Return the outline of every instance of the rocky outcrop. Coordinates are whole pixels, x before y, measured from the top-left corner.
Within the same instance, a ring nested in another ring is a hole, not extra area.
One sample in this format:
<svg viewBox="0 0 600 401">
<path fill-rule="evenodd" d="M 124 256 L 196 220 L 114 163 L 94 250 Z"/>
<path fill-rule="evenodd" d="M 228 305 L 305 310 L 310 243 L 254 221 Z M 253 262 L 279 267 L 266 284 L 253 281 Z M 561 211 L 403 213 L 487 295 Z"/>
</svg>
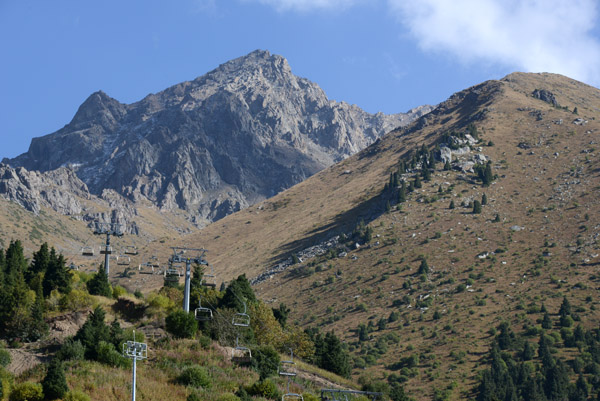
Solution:
<svg viewBox="0 0 600 401">
<path fill-rule="evenodd" d="M 36 214 L 40 212 L 42 206 L 49 207 L 65 215 L 79 215 L 83 209 L 78 197 L 85 199 L 89 198 L 86 184 L 79 180 L 73 171 L 67 168 L 61 168 L 44 173 L 29 171 L 22 167 L 14 169 L 4 164 L 0 164 L 0 196 L 17 203 Z"/>
<path fill-rule="evenodd" d="M 543 89 L 535 89 L 532 94 L 532 96 L 536 98 L 552 105 L 556 107 L 559 107 L 559 105 L 554 94 L 551 92 L 547 90 Z"/>
<path fill-rule="evenodd" d="M 68 165 L 93 193 L 100 196 L 107 188 L 133 201 L 148 200 L 166 210 L 180 208 L 189 211 L 192 220 L 199 223 L 216 220 L 294 185 L 324 168 L 361 150 L 392 129 L 410 122 L 431 110 L 429 106 L 420 107 L 405 114 L 388 115 L 367 113 L 356 106 L 329 100 L 319 86 L 306 79 L 295 76 L 285 58 L 263 51 L 257 51 L 231 61 L 192 81 L 181 83 L 130 105 L 122 104 L 102 92 L 93 93 L 80 107 L 72 121 L 58 132 L 32 140 L 29 152 L 4 162 L 16 167 L 25 167 L 30 170 L 49 171 Z"/>
</svg>

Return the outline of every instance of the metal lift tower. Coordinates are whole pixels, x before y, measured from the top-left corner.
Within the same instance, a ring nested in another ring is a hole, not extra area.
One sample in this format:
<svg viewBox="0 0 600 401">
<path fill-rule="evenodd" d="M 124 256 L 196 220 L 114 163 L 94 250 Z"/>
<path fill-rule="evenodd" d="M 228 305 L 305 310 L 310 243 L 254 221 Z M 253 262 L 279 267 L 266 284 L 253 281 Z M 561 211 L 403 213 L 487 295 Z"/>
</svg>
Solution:
<svg viewBox="0 0 600 401">
<path fill-rule="evenodd" d="M 191 275 L 191 264 L 194 263 L 202 265 L 208 265 L 208 262 L 204 259 L 205 249 L 186 248 L 178 247 L 172 247 L 173 253 L 169 261 L 172 263 L 179 263 L 186 262 L 185 283 L 183 306 L 184 312 L 189 312 L 190 287 Z M 196 256 L 186 256 L 185 252 L 195 252 Z"/>
<path fill-rule="evenodd" d="M 110 254 L 112 253 L 112 249 L 110 245 L 110 236 L 113 235 L 119 237 L 123 235 L 123 225 L 119 223 L 108 223 L 96 222 L 95 225 L 94 234 L 99 235 L 106 235 L 105 249 L 100 251 L 100 253 L 105 255 L 105 264 L 104 264 L 107 276 L 109 278 L 109 271 L 110 267 L 109 264 Z"/>
<path fill-rule="evenodd" d="M 147 357 L 147 344 L 138 342 L 135 341 L 135 330 L 133 334 L 134 341 L 128 341 L 123 344 L 123 354 L 124 356 L 133 360 L 132 387 L 132 401 L 135 401 L 136 395 L 136 361 L 148 358 Z"/>
</svg>

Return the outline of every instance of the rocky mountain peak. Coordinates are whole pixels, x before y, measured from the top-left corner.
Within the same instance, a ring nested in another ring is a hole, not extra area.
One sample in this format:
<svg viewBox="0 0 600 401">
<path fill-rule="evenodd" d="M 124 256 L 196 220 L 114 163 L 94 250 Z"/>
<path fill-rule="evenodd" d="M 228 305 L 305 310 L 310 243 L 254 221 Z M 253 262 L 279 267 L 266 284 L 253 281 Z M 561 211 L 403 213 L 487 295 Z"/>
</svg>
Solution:
<svg viewBox="0 0 600 401">
<path fill-rule="evenodd" d="M 122 104 L 101 91 L 93 93 L 79 108 L 72 121 L 59 131 L 33 140 L 28 152 L 5 162 L 13 166 L 22 166 L 30 170 L 50 171 L 65 166 L 70 166 L 93 194 L 100 196 L 107 188 L 135 202 L 146 199 L 162 209 L 185 209 L 196 223 L 213 221 L 290 187 L 324 168 L 361 150 L 392 129 L 406 124 L 430 110 L 429 106 L 394 115 L 368 114 L 356 106 L 331 101 L 317 84 L 294 75 L 286 59 L 258 49 L 247 55 L 227 62 L 193 81 L 183 82 L 129 105 Z"/>
</svg>

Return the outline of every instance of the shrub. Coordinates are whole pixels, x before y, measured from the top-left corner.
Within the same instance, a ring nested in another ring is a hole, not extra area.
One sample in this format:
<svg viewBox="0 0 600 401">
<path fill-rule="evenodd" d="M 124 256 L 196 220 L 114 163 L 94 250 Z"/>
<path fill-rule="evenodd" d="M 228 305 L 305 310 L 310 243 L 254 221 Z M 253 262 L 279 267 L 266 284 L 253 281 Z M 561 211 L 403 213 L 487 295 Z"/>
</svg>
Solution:
<svg viewBox="0 0 600 401">
<path fill-rule="evenodd" d="M 108 343 L 104 341 L 100 341 L 96 347 L 97 357 L 96 359 L 100 362 L 115 367 L 120 367 L 124 368 L 129 365 L 129 361 L 118 352 L 117 351 L 112 343 Z"/>
<path fill-rule="evenodd" d="M 198 329 L 197 323 L 193 314 L 186 312 L 182 310 L 176 310 L 168 315 L 165 320 L 166 326 L 166 330 L 173 335 L 178 338 L 189 338 L 193 337 L 196 333 Z"/>
<path fill-rule="evenodd" d="M 279 365 L 280 361 L 280 357 L 278 352 L 270 345 L 266 345 L 257 348 L 255 353 L 253 351 L 252 366 L 259 374 L 260 380 L 263 380 L 271 376 L 277 375 L 277 369 Z"/>
<path fill-rule="evenodd" d="M 25 382 L 16 385 L 11 392 L 9 397 L 9 401 L 41 401 L 44 399 L 42 385 L 38 383 L 29 382 Z"/>
<path fill-rule="evenodd" d="M 68 310 L 71 311 L 89 307 L 93 304 L 93 299 L 88 292 L 82 290 L 74 289 L 67 294 L 65 294 L 60 298 L 58 302 L 60 310 L 64 311 Z"/>
<path fill-rule="evenodd" d="M 209 374 L 206 368 L 196 365 L 189 367 L 184 369 L 177 379 L 178 382 L 184 385 L 189 386 L 201 388 L 210 388 L 211 384 L 211 379 Z"/>
<path fill-rule="evenodd" d="M 115 299 L 117 299 L 122 296 L 126 294 L 127 294 L 127 290 L 123 287 L 118 285 L 114 286 L 112 292 L 112 297 Z"/>
<path fill-rule="evenodd" d="M 264 380 L 255 382 L 248 390 L 249 395 L 257 396 L 261 396 L 267 398 L 276 400 L 280 398 L 279 392 L 275 383 L 269 379 Z"/>
<path fill-rule="evenodd" d="M 220 395 L 217 399 L 217 401 L 240 401 L 240 398 L 238 397 L 234 394 L 230 393 Z M 306 397 L 305 400 L 306 401 Z"/>
<path fill-rule="evenodd" d="M 68 392 L 67 393 L 63 399 L 63 401 L 89 401 L 91 400 L 89 396 L 83 392 L 79 390 L 72 390 Z"/>
<path fill-rule="evenodd" d="M 4 348 L 0 348 L 0 366 L 5 367 L 9 365 L 11 361 L 11 357 L 9 352 L 5 349 Z"/>
<path fill-rule="evenodd" d="M 98 271 L 86 284 L 89 293 L 93 295 L 99 295 L 107 297 L 112 297 L 112 290 L 107 277 L 105 268 L 102 264 Z"/>
</svg>

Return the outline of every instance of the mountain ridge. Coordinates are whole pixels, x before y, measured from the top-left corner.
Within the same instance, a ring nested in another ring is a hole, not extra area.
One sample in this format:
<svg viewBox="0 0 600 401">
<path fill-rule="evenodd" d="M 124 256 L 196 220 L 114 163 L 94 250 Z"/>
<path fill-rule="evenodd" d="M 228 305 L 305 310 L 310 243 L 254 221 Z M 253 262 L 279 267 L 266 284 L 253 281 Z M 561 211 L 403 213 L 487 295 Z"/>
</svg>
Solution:
<svg viewBox="0 0 600 401">
<path fill-rule="evenodd" d="M 319 86 L 304 78 L 296 77 L 285 59 L 265 51 L 255 51 L 246 56 L 232 60 L 193 80 L 180 83 L 128 105 L 122 104 L 101 91 L 95 92 L 84 101 L 70 123 L 53 134 L 33 139 L 29 151 L 12 159 L 4 159 L 4 163 L 33 170 L 45 171 L 69 165 L 95 195 L 108 188 L 133 201 L 148 200 L 165 210 L 182 209 L 189 212 L 192 219 L 200 223 L 212 221 L 273 195 L 324 168 L 357 152 L 388 131 L 429 111 L 432 107 L 422 106 L 404 114 L 387 115 L 366 113 L 356 106 L 329 100 Z"/>
</svg>

